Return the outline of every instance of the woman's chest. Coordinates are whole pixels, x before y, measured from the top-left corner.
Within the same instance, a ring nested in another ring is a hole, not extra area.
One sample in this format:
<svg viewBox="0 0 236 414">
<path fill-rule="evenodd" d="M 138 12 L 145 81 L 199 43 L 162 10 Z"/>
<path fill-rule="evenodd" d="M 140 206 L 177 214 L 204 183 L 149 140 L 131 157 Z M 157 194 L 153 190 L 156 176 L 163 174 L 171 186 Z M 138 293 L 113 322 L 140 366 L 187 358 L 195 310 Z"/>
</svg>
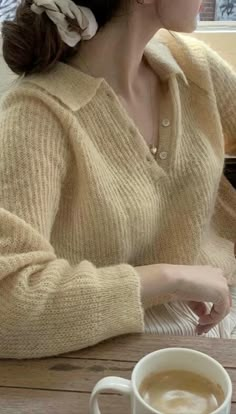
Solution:
<svg viewBox="0 0 236 414">
<path fill-rule="evenodd" d="M 182 239 L 187 246 L 193 233 L 199 239 L 212 215 L 219 182 L 223 166 L 223 151 L 220 143 L 223 139 L 221 129 L 212 127 L 215 114 L 203 113 L 204 99 L 201 108 L 191 110 L 191 98 L 180 101 L 178 111 L 171 105 L 162 107 L 162 128 L 158 152 L 155 158 L 151 155 L 147 144 L 135 126 L 124 117 L 113 104 L 111 95 L 111 105 L 101 106 L 96 115 L 96 123 L 87 116 L 82 139 L 78 140 L 74 137 L 74 155 L 62 193 L 61 202 L 55 226 L 60 226 L 68 236 L 66 242 L 59 249 L 64 249 L 70 261 L 87 258 L 99 266 L 122 262 L 134 264 L 154 262 L 158 257 L 158 251 L 172 238 L 173 233 L 178 234 L 178 240 Z"/>
</svg>

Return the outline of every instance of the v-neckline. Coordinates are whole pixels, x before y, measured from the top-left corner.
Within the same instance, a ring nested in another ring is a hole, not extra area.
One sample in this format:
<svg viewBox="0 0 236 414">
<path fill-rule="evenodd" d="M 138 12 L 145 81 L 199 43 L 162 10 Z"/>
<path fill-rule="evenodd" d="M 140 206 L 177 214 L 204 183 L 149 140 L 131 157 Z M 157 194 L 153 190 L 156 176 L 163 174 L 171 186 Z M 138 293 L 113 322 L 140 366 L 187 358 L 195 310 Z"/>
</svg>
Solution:
<svg viewBox="0 0 236 414">
<path fill-rule="evenodd" d="M 153 159 L 154 163 L 167 172 L 170 164 L 170 151 L 172 147 L 169 136 L 168 139 L 163 139 L 161 135 L 171 135 L 171 131 L 167 134 L 163 134 L 163 126 L 168 126 L 163 124 L 163 121 L 168 121 L 168 119 L 163 118 L 161 123 L 161 114 L 160 116 L 158 128 L 159 132 L 159 137 L 157 149 L 157 153 L 155 157 L 151 154 L 150 148 L 145 138 L 124 106 L 115 91 L 105 78 L 99 77 L 94 77 L 76 67 L 85 77 L 90 78 L 93 82 L 97 82 L 97 88 L 95 94 L 97 93 L 99 89 L 103 87 L 107 96 L 110 96 L 123 118 L 124 122 L 127 125 L 132 137 L 133 142 L 141 157 L 145 157 L 147 159 Z M 158 42 L 160 50 L 155 53 L 156 47 L 153 50 L 153 45 L 148 45 L 144 52 L 147 60 L 150 66 L 156 75 L 160 77 L 160 81 L 161 85 L 168 85 L 168 89 L 170 89 L 170 85 L 174 78 L 177 83 L 176 74 L 182 71 L 174 60 L 169 64 L 174 71 L 171 75 L 168 65 L 162 57 L 161 49 L 170 55 L 170 52 L 167 46 L 159 42 Z M 171 105 L 173 112 L 176 112 L 174 105 L 173 96 L 172 97 Z M 173 122 L 177 123 L 177 113 L 174 113 L 174 118 Z M 169 69 L 165 74 L 165 68 Z M 168 153 L 168 159 L 164 158 Z M 176 67 L 175 68 L 173 62 L 175 63 Z M 160 106 L 163 104 L 160 101 Z M 169 102 L 167 106 L 170 106 Z M 173 95 L 173 93 L 169 94 Z"/>
<path fill-rule="evenodd" d="M 151 154 L 150 148 L 145 138 L 141 133 L 139 129 L 130 115 L 120 100 L 118 96 L 114 90 L 107 81 L 103 79 L 101 86 L 103 85 L 106 96 L 110 98 L 112 102 L 116 107 L 119 111 L 122 116 L 125 125 L 126 124 L 131 136 L 132 140 L 133 140 L 132 145 L 136 147 L 141 157 L 149 160 L 149 164 L 152 159 L 154 163 L 166 173 L 169 166 L 170 160 L 159 157 L 159 155 L 166 153 L 162 149 L 163 146 L 166 146 L 166 151 L 170 152 L 171 144 L 170 140 L 165 141 L 167 142 L 162 142 L 162 135 L 164 134 L 159 131 L 163 128 L 163 124 L 159 121 L 158 129 L 159 133 L 159 137 L 157 149 L 157 153 L 155 157 Z M 124 130 L 126 128 L 122 125 Z M 160 107 L 161 109 L 161 102 Z"/>
</svg>

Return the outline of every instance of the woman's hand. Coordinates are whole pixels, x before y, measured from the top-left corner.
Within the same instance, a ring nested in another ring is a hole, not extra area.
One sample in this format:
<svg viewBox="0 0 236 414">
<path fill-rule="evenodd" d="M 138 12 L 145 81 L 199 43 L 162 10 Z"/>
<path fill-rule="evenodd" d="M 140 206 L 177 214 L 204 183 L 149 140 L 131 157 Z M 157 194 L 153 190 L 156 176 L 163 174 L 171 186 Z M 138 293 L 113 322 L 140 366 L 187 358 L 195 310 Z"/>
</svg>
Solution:
<svg viewBox="0 0 236 414">
<path fill-rule="evenodd" d="M 209 266 L 174 266 L 176 269 L 178 283 L 175 292 L 179 300 L 188 301 L 191 309 L 196 313 L 199 318 L 199 323 L 196 331 L 200 334 L 207 332 L 224 319 L 228 314 L 230 312 L 231 302 L 229 289 L 225 278 L 221 269 Z M 213 304 L 209 313 L 204 302 L 209 302 Z"/>
<path fill-rule="evenodd" d="M 225 278 L 221 269 L 210 266 L 196 266 L 176 265 L 160 264 L 140 267 L 136 268 L 140 274 L 141 282 L 141 293 L 144 304 L 156 304 L 168 301 L 183 301 L 187 302 L 192 310 L 196 313 L 199 318 L 199 323 L 196 330 L 200 334 L 209 331 L 215 325 L 222 321 L 230 311 L 231 302 L 229 289 Z M 213 304 L 209 313 L 204 302 L 209 302 Z"/>
</svg>

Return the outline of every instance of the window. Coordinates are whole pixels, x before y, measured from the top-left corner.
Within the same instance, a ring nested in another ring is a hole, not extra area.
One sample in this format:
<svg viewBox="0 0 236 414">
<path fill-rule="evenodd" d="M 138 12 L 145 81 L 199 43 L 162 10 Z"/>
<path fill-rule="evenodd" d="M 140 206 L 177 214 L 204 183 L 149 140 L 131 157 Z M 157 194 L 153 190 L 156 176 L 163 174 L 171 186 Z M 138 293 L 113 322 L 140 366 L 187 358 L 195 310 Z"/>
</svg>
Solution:
<svg viewBox="0 0 236 414">
<path fill-rule="evenodd" d="M 200 16 L 200 20 L 203 21 L 236 21 L 236 0 L 203 0 L 203 5 L 202 10 Z"/>
<path fill-rule="evenodd" d="M 16 9 L 19 3 L 19 0 L 0 0 L 0 22 L 2 22 L 5 20 L 13 20 L 14 18 Z"/>
<path fill-rule="evenodd" d="M 236 0 L 203 0 L 202 10 L 199 17 L 200 22 L 196 31 L 193 35 L 209 44 L 215 50 L 236 69 L 236 51 L 235 47 L 236 41 Z"/>
</svg>

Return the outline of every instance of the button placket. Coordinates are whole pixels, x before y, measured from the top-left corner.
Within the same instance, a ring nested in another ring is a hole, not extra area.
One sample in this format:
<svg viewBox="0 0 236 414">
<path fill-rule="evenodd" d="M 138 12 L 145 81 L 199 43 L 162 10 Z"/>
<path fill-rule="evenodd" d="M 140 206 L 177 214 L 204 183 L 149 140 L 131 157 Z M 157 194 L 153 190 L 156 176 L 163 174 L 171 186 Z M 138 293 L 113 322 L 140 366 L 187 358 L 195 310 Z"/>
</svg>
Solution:
<svg viewBox="0 0 236 414">
<path fill-rule="evenodd" d="M 160 114 L 159 137 L 159 146 L 158 150 L 157 159 L 164 167 L 169 161 L 170 156 L 169 155 L 170 144 L 172 129 L 172 106 L 170 94 L 168 84 L 165 85 L 165 90 L 163 91 L 162 98 L 160 106 Z"/>
</svg>

